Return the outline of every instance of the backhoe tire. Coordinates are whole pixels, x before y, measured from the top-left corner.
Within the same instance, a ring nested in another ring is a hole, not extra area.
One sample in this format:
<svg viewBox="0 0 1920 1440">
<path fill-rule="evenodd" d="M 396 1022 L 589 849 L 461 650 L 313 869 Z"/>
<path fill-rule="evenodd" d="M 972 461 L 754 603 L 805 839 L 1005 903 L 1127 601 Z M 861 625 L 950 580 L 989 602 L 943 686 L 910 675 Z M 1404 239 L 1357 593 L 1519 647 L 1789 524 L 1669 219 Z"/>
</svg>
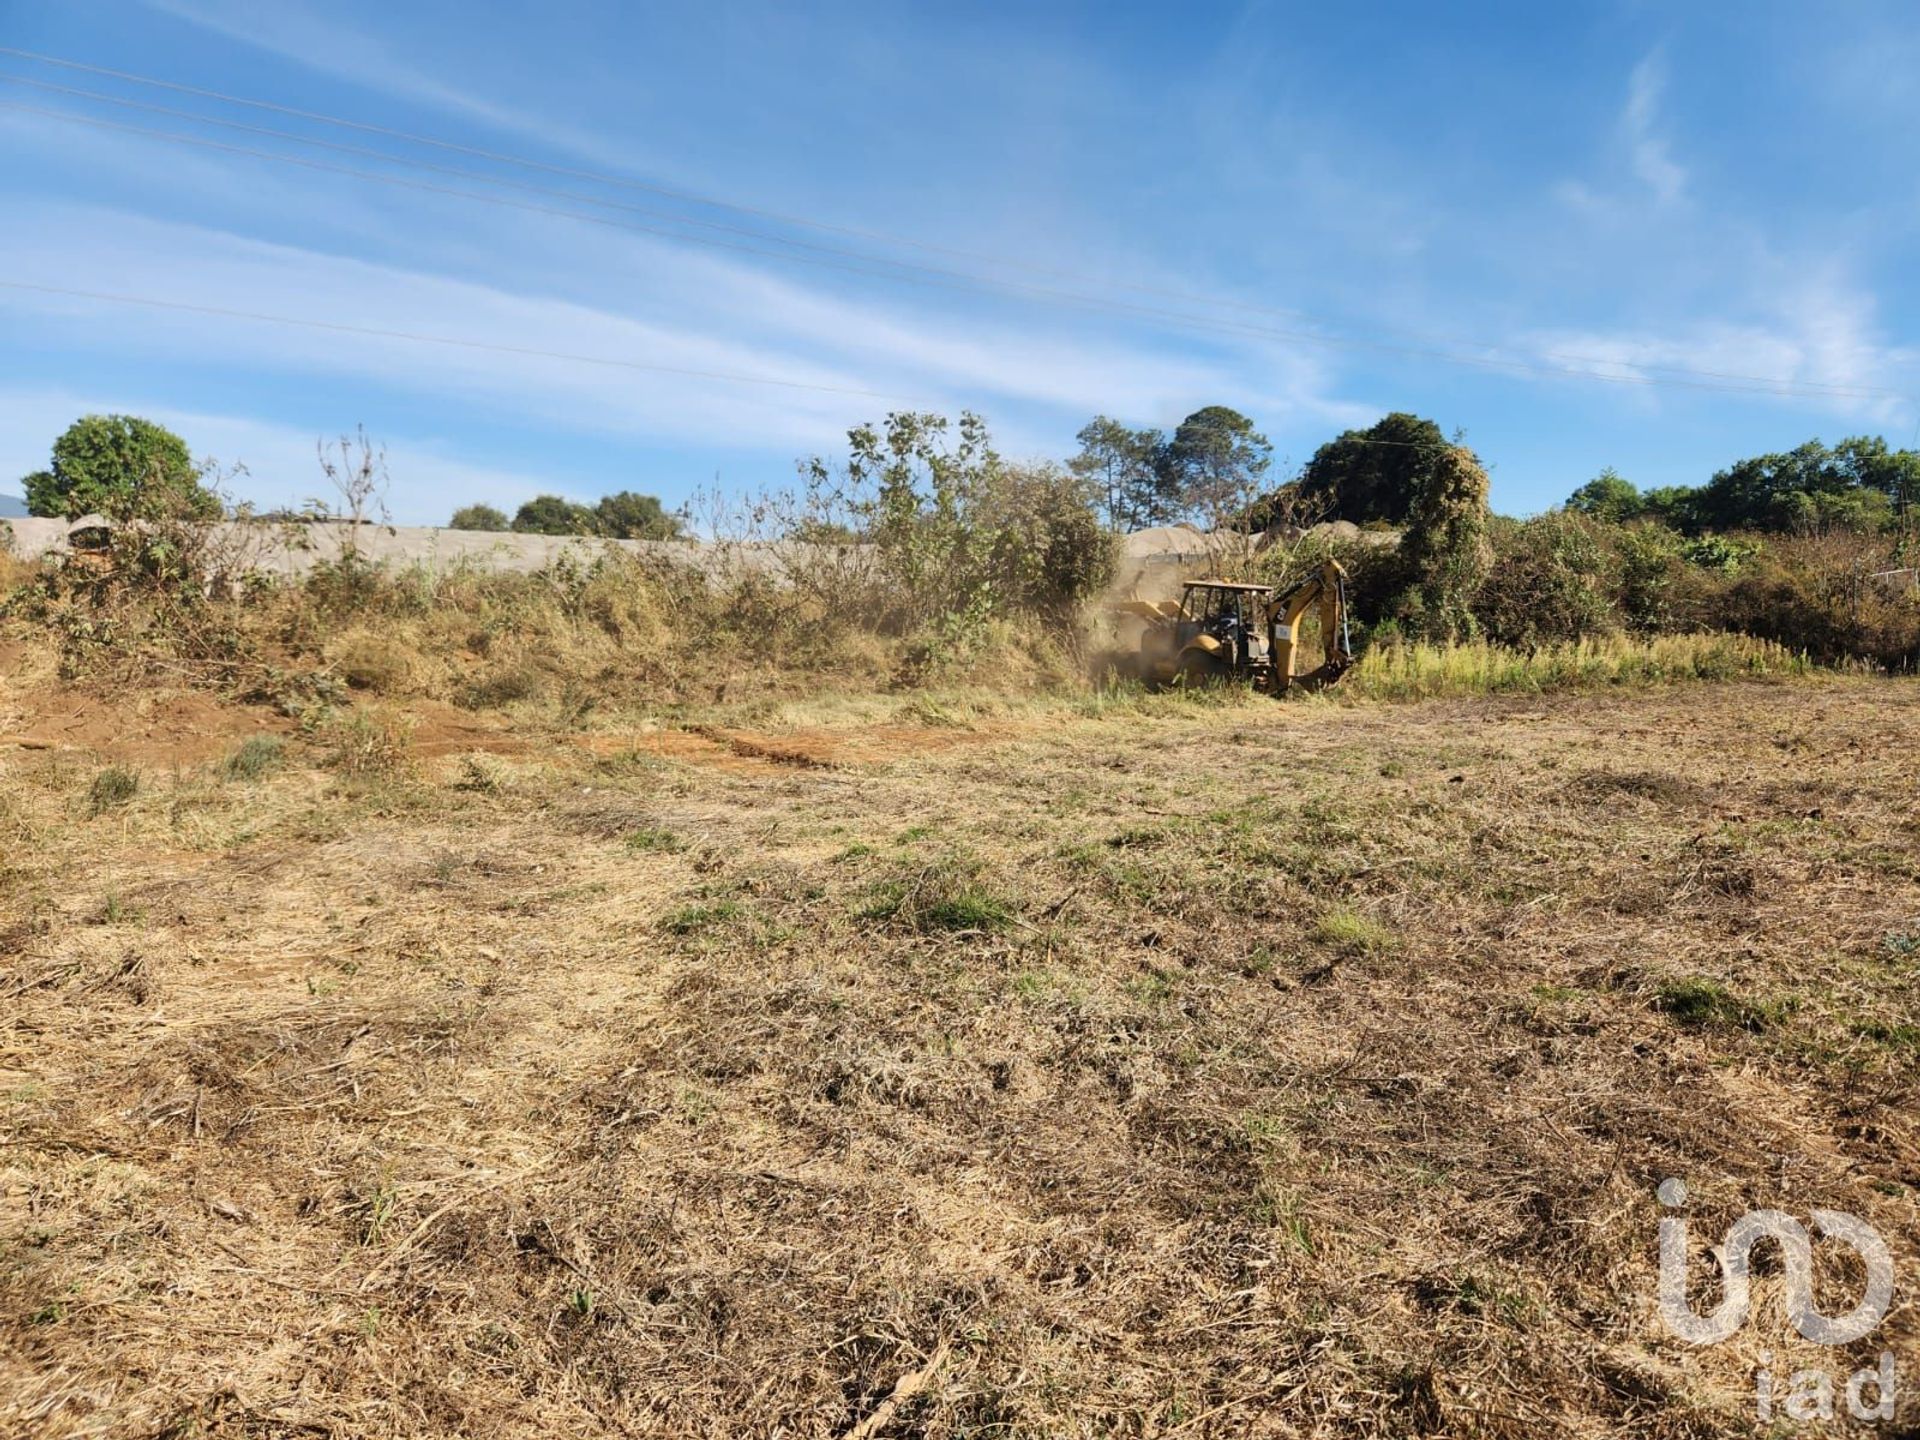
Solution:
<svg viewBox="0 0 1920 1440">
<path fill-rule="evenodd" d="M 1228 671 L 1226 663 L 1218 656 L 1197 650 L 1188 652 L 1181 657 L 1174 682 L 1181 689 L 1195 690 L 1220 685 L 1227 679 Z"/>
</svg>

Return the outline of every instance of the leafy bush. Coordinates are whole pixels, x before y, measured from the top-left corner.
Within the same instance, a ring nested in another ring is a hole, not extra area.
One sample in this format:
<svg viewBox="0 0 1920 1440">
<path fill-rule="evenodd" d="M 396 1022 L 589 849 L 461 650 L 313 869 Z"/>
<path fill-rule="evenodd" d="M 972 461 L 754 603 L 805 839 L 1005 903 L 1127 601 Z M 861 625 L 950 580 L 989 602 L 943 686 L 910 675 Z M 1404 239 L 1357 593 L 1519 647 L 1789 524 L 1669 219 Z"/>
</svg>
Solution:
<svg viewBox="0 0 1920 1440">
<path fill-rule="evenodd" d="M 201 520 L 217 518 L 222 510 L 217 495 L 201 483 L 203 470 L 195 465 L 183 440 L 168 429 L 136 416 L 88 415 L 74 422 L 53 444 L 51 469 L 24 476 L 25 497 L 31 515 L 74 518 L 95 512 L 121 522 L 183 517 Z"/>
<path fill-rule="evenodd" d="M 1556 511 L 1524 522 L 1497 520 L 1489 527 L 1493 553 L 1485 581 L 1471 605 L 1481 631 L 1494 643 L 1525 647 L 1608 633 L 1619 627 L 1622 560 L 1604 525 L 1571 511 Z"/>
<path fill-rule="evenodd" d="M 590 536 L 598 533 L 598 522 L 594 511 L 588 507 L 555 495 L 541 495 L 520 505 L 511 523 L 512 530 L 521 533 L 570 536 Z"/>
<path fill-rule="evenodd" d="M 1764 637 L 1805 652 L 1825 664 L 1863 659 L 1888 670 L 1911 671 L 1920 667 L 1920 594 L 1900 572 L 1898 548 L 1882 538 L 1835 532 L 1824 536 L 1774 539 L 1725 577 L 1704 604 L 1711 625 Z"/>
<path fill-rule="evenodd" d="M 496 507 L 483 503 L 475 503 L 455 510 L 449 520 L 448 527 L 457 530 L 485 532 L 503 532 L 509 528 L 508 516 Z"/>
<path fill-rule="evenodd" d="M 621 539 L 672 540 L 682 539 L 683 523 L 681 515 L 667 511 L 657 497 L 630 491 L 622 491 L 602 498 L 593 510 L 598 534 Z"/>
<path fill-rule="evenodd" d="M 881 633 L 919 635 L 927 646 L 945 653 L 965 653 L 994 618 L 1023 612 L 1062 618 L 1104 587 L 1113 573 L 1114 542 L 1100 524 L 1090 480 L 1056 466 L 1008 464 L 995 452 L 984 422 L 968 413 L 955 425 L 934 414 L 894 413 L 881 428 L 863 425 L 849 432 L 850 456 L 841 471 L 816 458 L 804 470 L 805 487 L 788 533 L 832 525 L 866 537 L 866 554 L 830 560 L 839 605 L 852 604 Z"/>
</svg>

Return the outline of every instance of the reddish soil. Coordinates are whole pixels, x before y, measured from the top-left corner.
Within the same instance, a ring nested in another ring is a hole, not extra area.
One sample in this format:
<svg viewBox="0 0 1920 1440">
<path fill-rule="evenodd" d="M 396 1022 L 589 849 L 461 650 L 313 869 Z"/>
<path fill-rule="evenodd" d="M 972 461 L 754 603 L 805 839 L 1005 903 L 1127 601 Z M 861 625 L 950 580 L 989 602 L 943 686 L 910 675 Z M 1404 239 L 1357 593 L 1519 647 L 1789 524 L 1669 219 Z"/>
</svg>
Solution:
<svg viewBox="0 0 1920 1440">
<path fill-rule="evenodd" d="M 265 708 L 236 706 L 190 692 L 110 698 L 63 685 L 27 693 L 9 685 L 0 686 L 0 747 L 90 752 L 109 759 L 152 764 L 193 764 L 226 753 L 251 735 L 290 732 L 293 723 Z"/>
</svg>

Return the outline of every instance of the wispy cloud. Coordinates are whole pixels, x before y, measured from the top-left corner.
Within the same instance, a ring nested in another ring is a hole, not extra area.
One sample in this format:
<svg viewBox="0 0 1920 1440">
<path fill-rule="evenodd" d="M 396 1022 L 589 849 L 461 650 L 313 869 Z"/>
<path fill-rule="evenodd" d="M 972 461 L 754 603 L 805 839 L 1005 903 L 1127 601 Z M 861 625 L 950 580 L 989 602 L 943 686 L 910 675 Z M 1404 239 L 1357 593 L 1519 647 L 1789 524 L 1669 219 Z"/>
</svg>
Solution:
<svg viewBox="0 0 1920 1440">
<path fill-rule="evenodd" d="M 500 278 L 468 279 L 90 206 L 26 206 L 0 235 L 0 269 L 30 283 L 112 291 L 219 309 L 322 319 L 343 326 L 448 337 L 494 345 L 784 381 L 794 388 L 735 384 L 702 376 L 620 370 L 529 354 L 430 346 L 371 335 L 337 335 L 247 321 L 121 309 L 0 291 L 0 305 L 47 317 L 65 338 L 94 337 L 103 348 L 206 365 L 334 375 L 353 382 L 486 404 L 489 411 L 535 417 L 612 435 L 802 450 L 834 445 L 849 424 L 890 408 L 976 409 L 1024 424 L 1050 413 L 1063 441 L 1087 416 L 1104 409 L 1142 423 L 1177 418 L 1180 404 L 1258 403 L 1265 422 L 1352 416 L 1328 394 L 1329 379 L 1318 356 L 1257 343 L 1161 346 L 1093 324 L 1016 314 L 941 315 L 835 293 L 743 263 L 646 238 L 569 232 L 570 271 L 528 270 L 513 257 L 553 252 L 558 222 L 537 218 L 493 228 Z M 74 277 L 113 276 L 113 282 L 75 285 Z"/>
<path fill-rule="evenodd" d="M 1629 78 L 1628 97 L 1619 123 L 1632 172 L 1662 203 L 1674 203 L 1684 195 L 1688 178 L 1686 170 L 1672 159 L 1670 144 L 1662 132 L 1660 108 L 1667 80 L 1665 57 L 1657 50 L 1646 56 L 1635 66 Z"/>
<path fill-rule="evenodd" d="M 271 6 L 229 3 L 225 0 L 143 0 L 153 10 L 332 77 L 409 102 L 481 122 L 499 132 L 523 137 L 600 165 L 623 168 L 632 164 L 633 147 L 616 145 L 597 134 L 488 99 L 442 79 L 418 63 L 395 54 L 388 45 L 331 14 L 321 15 L 297 0 L 279 0 Z"/>
<path fill-rule="evenodd" d="M 1912 406 L 1899 392 L 1912 386 L 1920 363 L 1920 351 L 1887 341 L 1873 296 L 1849 283 L 1834 265 L 1802 269 L 1776 265 L 1756 281 L 1751 318 L 1679 320 L 1670 325 L 1534 332 L 1522 342 L 1549 363 L 1566 363 L 1562 356 L 1602 361 L 1607 370 L 1658 385 L 1716 384 L 1743 385 L 1753 382 L 1715 377 L 1754 377 L 1754 382 L 1822 391 L 1784 398 L 1787 403 L 1856 421 L 1886 425 L 1908 425 L 1914 418 Z"/>
</svg>

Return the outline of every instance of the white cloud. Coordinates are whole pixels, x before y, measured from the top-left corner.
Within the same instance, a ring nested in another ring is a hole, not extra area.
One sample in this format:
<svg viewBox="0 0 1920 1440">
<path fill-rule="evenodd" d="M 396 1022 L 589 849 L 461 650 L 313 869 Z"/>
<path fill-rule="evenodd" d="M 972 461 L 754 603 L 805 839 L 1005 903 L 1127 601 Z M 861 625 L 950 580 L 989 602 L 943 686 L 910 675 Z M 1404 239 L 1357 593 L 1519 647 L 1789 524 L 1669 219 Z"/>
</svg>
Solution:
<svg viewBox="0 0 1920 1440">
<path fill-rule="evenodd" d="M 500 132 L 516 134 L 602 164 L 624 168 L 632 163 L 632 147 L 618 147 L 594 134 L 484 98 L 443 81 L 421 67 L 396 56 L 375 37 L 348 26 L 334 16 L 317 14 L 296 0 L 277 0 L 274 5 L 232 4 L 222 0 L 144 0 L 149 7 L 171 17 L 275 55 L 315 71 L 412 102 L 484 122 Z"/>
<path fill-rule="evenodd" d="M 1535 332 L 1521 342 L 1544 363 L 1601 369 L 1652 386 L 1749 388 L 1763 397 L 1857 421 L 1898 426 L 1915 418 L 1903 393 L 1911 390 L 1920 351 L 1888 343 L 1881 332 L 1874 297 L 1848 284 L 1835 267 L 1791 267 L 1775 263 L 1755 277 L 1751 319 L 1706 318 L 1667 325 Z M 1798 393 L 1771 394 L 1766 386 L 1784 387 Z"/>
<path fill-rule="evenodd" d="M 447 337 L 531 351 L 604 357 L 709 376 L 617 369 L 531 354 L 435 346 L 365 334 L 335 334 L 239 319 L 117 307 L 0 290 L 0 304 L 54 318 L 65 342 L 86 336 L 113 353 L 161 354 L 202 363 L 330 374 L 377 386 L 450 396 L 611 434 L 809 450 L 837 443 L 847 425 L 885 408 L 1050 408 L 1077 424 L 1100 409 L 1145 423 L 1192 396 L 1233 404 L 1253 399 L 1243 374 L 1258 374 L 1268 422 L 1333 412 L 1318 362 L 1277 344 L 1231 340 L 1211 352 L 1167 353 L 1098 321 L 1065 334 L 1049 333 L 1051 318 L 924 317 L 875 300 L 852 300 L 735 262 L 643 237 L 587 236 L 546 219 L 488 228 L 507 255 L 553 253 L 558 242 L 569 245 L 569 271 L 541 281 L 596 297 L 582 301 L 90 207 L 47 205 L 22 208 L 0 235 L 0 270 L 20 281 L 143 296 L 216 309 L 321 319 L 339 326 Z M 748 385 L 710 378 L 711 373 L 766 377 L 806 389 Z M 524 272 L 501 254 L 499 269 Z"/>
<path fill-rule="evenodd" d="M 1683 196 L 1688 178 L 1686 170 L 1672 159 L 1669 143 L 1660 130 L 1660 104 L 1666 84 L 1666 64 L 1663 56 L 1657 51 L 1643 58 L 1634 68 L 1629 79 L 1628 98 L 1619 123 L 1633 173 L 1661 203 L 1673 203 Z"/>
</svg>

